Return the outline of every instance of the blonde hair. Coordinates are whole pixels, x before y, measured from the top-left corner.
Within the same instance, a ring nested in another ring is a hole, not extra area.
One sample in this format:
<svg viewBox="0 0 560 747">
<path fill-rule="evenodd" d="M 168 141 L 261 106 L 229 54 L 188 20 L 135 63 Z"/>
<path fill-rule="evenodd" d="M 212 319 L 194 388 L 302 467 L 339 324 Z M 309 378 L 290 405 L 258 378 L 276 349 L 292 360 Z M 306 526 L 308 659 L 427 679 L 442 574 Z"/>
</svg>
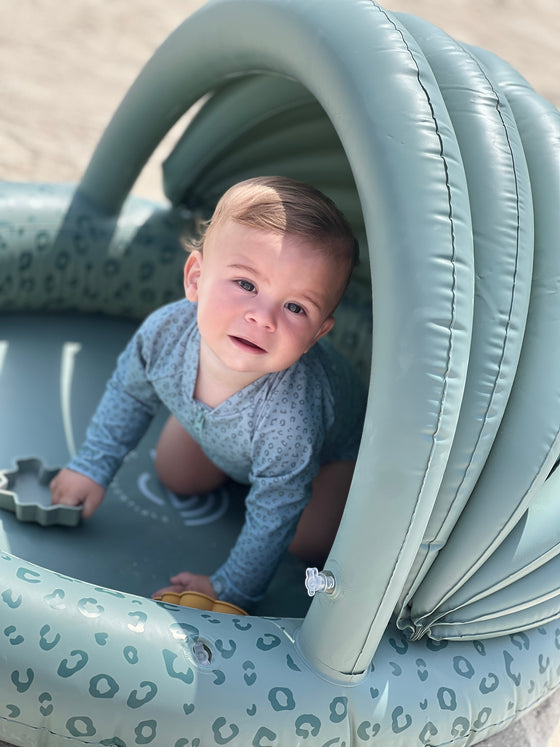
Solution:
<svg viewBox="0 0 560 747">
<path fill-rule="evenodd" d="M 358 261 L 358 243 L 347 220 L 331 199 L 309 184 L 282 176 L 261 176 L 242 181 L 229 188 L 220 199 L 210 220 L 202 227 L 200 240 L 191 244 L 191 249 L 203 250 L 205 240 L 220 224 L 229 219 L 250 227 L 282 234 L 289 233 L 309 240 L 328 257 L 340 263 L 346 270 L 346 286 L 354 267 Z"/>
</svg>

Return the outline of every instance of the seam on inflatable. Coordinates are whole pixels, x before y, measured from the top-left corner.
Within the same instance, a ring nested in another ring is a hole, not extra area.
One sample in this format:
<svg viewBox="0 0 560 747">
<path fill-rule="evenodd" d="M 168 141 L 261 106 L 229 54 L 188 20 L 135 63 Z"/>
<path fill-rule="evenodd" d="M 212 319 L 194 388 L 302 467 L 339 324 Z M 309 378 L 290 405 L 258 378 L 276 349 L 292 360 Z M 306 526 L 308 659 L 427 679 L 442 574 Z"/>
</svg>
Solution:
<svg viewBox="0 0 560 747">
<path fill-rule="evenodd" d="M 1 721 L 31 730 L 36 733 L 40 732 L 49 734 L 55 737 L 61 737 L 69 742 L 81 744 L 85 747 L 95 747 L 99 742 L 84 741 L 78 737 L 64 735 L 59 731 L 54 731 L 43 726 L 37 726 L 21 721 L 4 716 L 0 716 L 0 721 Z M 0 737 L 4 738 L 1 734 Z"/>
<path fill-rule="evenodd" d="M 538 483 L 542 472 L 550 455 L 554 451 L 555 462 L 558 457 L 558 445 L 560 437 L 560 425 L 554 433 L 549 442 L 550 445 L 545 447 L 544 451 L 544 455 L 527 489 L 508 516 L 504 526 L 509 526 L 510 522 L 519 514 L 515 520 L 516 524 L 529 505 L 527 497 Z M 494 552 L 491 542 L 480 555 L 481 557 L 488 553 Z M 507 536 L 513 527 L 509 527 L 506 533 Z M 498 536 L 503 535 L 503 527 Z M 492 541 L 494 542 L 499 538 L 497 537 Z"/>
<path fill-rule="evenodd" d="M 403 542 L 402 542 L 383 593 L 384 598 L 394 579 L 398 565 L 402 558 L 404 545 L 406 545 L 420 507 L 421 497 L 425 488 L 427 478 L 434 455 L 437 435 L 440 429 L 448 390 L 448 377 L 454 336 L 453 331 L 456 319 L 456 288 L 457 284 L 456 269 L 456 242 L 454 218 L 452 195 L 450 184 L 448 163 L 445 154 L 444 143 L 440 131 L 432 102 L 428 90 L 422 81 L 420 67 L 401 30 L 383 8 L 374 3 L 373 4 L 380 10 L 402 39 L 403 44 L 415 67 L 418 82 L 425 95 L 430 111 L 435 131 L 440 147 L 440 156 L 445 175 L 445 184 L 448 200 L 450 234 L 451 238 L 451 264 L 452 268 L 451 303 L 451 321 L 448 330 L 448 341 L 446 367 L 444 377 L 444 383 L 436 425 L 432 438 L 432 442 L 420 488 L 416 497 L 415 506 L 410 518 Z M 364 641 L 354 665 L 354 669 L 366 646 L 366 641 Z M 368 640 L 375 623 L 375 617 L 369 628 Z"/>
<path fill-rule="evenodd" d="M 551 694 L 557 690 L 557 686 L 551 688 L 546 686 L 546 692 L 523 708 L 516 709 L 514 714 L 507 718 L 495 722 L 491 724 L 486 724 L 483 729 L 470 729 L 468 735 L 464 735 L 446 742 L 438 742 L 437 747 L 446 747 L 454 744 L 459 740 L 463 745 L 465 736 L 473 734 L 484 734 L 484 732 L 499 726 L 501 731 L 506 725 L 519 718 L 519 716 L 531 710 L 548 698 Z M 5 716 L 0 716 L 0 720 L 10 724 L 14 724 L 37 732 L 46 732 L 51 735 L 57 737 L 61 737 L 75 743 L 86 745 L 98 744 L 96 742 L 84 741 L 78 737 L 66 737 L 58 731 L 53 731 L 44 727 L 39 727 L 9 718 Z"/>
<path fill-rule="evenodd" d="M 513 278 L 513 282 L 509 308 L 498 367 L 492 388 L 492 392 L 480 430 L 470 457 L 454 496 L 456 498 L 465 480 L 484 432 L 488 419 L 489 412 L 492 405 L 502 370 L 511 323 L 514 300 L 516 296 L 519 265 L 520 239 L 520 214 L 519 205 L 520 201 L 519 182 L 516 167 L 516 163 L 510 137 L 500 107 L 500 95 L 486 73 L 479 60 L 461 45 L 465 52 L 475 63 L 496 97 L 496 109 L 503 127 L 511 159 L 516 199 L 516 251 Z M 451 510 L 452 504 L 445 515 L 446 520 Z M 507 96 L 502 97 L 507 100 Z M 446 600 L 442 599 L 440 603 Z"/>
<path fill-rule="evenodd" d="M 509 515 L 505 525 L 508 525 L 520 510 L 524 513 L 527 508 L 526 499 L 531 492 L 538 480 L 550 454 L 558 443 L 560 438 L 560 426 L 556 431 L 552 439 L 549 447 L 545 449 L 544 457 L 536 471 L 535 475 L 529 486 L 513 510 Z M 426 629 L 431 629 L 431 627 L 448 614 L 452 613 L 470 604 L 472 599 L 453 608 L 441 611 L 438 616 L 428 620 Z M 438 604 L 442 604 L 454 594 L 460 587 L 456 585 L 449 594 L 440 600 Z M 484 556 L 487 552 L 493 553 L 492 542 L 481 553 L 479 557 Z M 432 616 L 436 613 L 437 607 L 429 613 L 418 619 L 419 624 L 426 617 Z M 559 616 L 556 615 L 551 618 L 544 621 L 540 620 L 539 625 L 543 625 Z M 475 602 L 482 598 L 486 598 L 487 594 L 482 597 L 478 594 Z M 505 631 L 504 635 L 511 634 L 516 631 Z M 507 536 L 513 527 L 510 527 L 505 535 Z M 521 517 L 521 514 L 516 520 L 516 524 Z M 530 629 L 535 626 L 531 625 L 530 627 L 524 629 Z M 475 573 L 480 566 L 478 566 L 474 570 Z M 442 624 L 446 624 L 444 619 Z M 526 573 L 522 578 L 526 577 Z M 493 542 L 498 538 L 496 537 Z"/>
<path fill-rule="evenodd" d="M 516 228 L 516 242 L 517 248 L 515 259 L 514 278 L 508 315 L 499 363 L 498 373 L 495 378 L 490 402 L 474 448 L 460 484 L 457 489 L 455 497 L 459 491 L 464 481 L 481 438 L 488 419 L 488 413 L 492 403 L 501 372 L 511 325 L 512 311 L 516 294 L 519 264 L 520 236 L 520 212 L 519 207 L 520 199 L 518 173 L 515 167 L 516 163 L 510 137 L 500 107 L 500 94 L 486 73 L 485 69 L 478 58 L 468 49 L 462 45 L 460 46 L 475 63 L 496 97 L 496 109 L 502 123 L 511 158 L 514 184 L 516 197 L 516 211 L 517 215 Z M 416 621 L 412 621 L 415 628 L 420 627 L 419 637 L 447 615 L 465 606 L 471 602 L 466 602 L 456 607 L 438 612 L 438 608 L 454 595 L 464 584 L 455 584 L 437 603 L 431 610 Z M 559 434 L 559 429 L 545 456 L 544 462 Z M 480 566 L 474 562 L 470 567 L 474 574 Z M 491 549 L 490 543 L 480 555 L 478 560 Z M 533 480 L 525 495 L 529 492 L 534 484 Z M 501 95 L 507 102 L 507 94 Z M 451 505 L 446 515 L 447 518 L 451 509 Z M 512 112 L 513 119 L 516 125 L 515 117 Z M 515 509 L 510 518 L 515 514 Z M 537 475 L 541 472 L 539 468 Z"/>
</svg>

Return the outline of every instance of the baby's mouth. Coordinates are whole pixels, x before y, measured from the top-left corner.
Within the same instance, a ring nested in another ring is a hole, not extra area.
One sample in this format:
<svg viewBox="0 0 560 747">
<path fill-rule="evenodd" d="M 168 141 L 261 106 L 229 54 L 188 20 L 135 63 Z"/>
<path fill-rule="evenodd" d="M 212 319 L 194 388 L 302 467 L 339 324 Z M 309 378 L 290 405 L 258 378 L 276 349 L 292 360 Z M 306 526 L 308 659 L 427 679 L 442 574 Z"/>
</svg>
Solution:
<svg viewBox="0 0 560 747">
<path fill-rule="evenodd" d="M 247 339 L 238 336 L 230 335 L 231 339 L 239 346 L 257 353 L 265 353 L 266 351 L 255 343 Z"/>
</svg>

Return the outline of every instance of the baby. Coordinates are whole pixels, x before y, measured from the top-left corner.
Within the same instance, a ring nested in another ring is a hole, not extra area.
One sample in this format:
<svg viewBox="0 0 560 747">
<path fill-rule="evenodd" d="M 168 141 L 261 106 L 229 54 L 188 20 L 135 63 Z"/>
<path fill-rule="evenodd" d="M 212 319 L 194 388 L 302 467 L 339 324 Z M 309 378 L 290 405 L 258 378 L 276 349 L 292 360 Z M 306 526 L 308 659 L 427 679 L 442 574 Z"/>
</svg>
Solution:
<svg viewBox="0 0 560 747">
<path fill-rule="evenodd" d="M 286 548 L 308 562 L 321 563 L 330 550 L 346 500 L 361 437 L 366 398 L 362 382 L 346 360 L 324 341 L 317 344 L 334 326 L 333 313 L 346 288 L 357 257 L 357 243 L 346 220 L 329 198 L 308 185 L 281 177 L 259 177 L 242 182 L 229 189 L 220 200 L 200 242 L 190 252 L 184 270 L 185 299 L 156 310 L 142 324 L 118 360 L 117 366 L 88 428 L 85 442 L 72 460 L 51 482 L 52 503 L 83 506 L 83 518 L 90 517 L 100 504 L 108 486 L 127 453 L 137 445 L 161 403 L 171 412 L 156 447 L 155 469 L 162 483 L 177 494 L 194 495 L 212 491 L 230 478 L 249 486 L 244 525 L 226 562 L 211 577 L 183 571 L 170 579 L 172 585 L 156 592 L 194 590 L 248 608 L 263 595 Z"/>
</svg>

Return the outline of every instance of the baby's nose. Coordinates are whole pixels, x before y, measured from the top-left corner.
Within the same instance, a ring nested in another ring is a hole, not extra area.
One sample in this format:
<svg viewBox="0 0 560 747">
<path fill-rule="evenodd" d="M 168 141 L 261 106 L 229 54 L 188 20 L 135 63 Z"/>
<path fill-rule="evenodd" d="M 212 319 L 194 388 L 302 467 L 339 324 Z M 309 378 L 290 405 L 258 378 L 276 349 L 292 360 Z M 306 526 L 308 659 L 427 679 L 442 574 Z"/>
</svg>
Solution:
<svg viewBox="0 0 560 747">
<path fill-rule="evenodd" d="M 253 323 L 255 323 L 269 330 L 274 330 L 276 327 L 276 313 L 272 304 L 262 302 L 253 305 L 248 311 L 246 315 L 247 319 Z"/>
</svg>

